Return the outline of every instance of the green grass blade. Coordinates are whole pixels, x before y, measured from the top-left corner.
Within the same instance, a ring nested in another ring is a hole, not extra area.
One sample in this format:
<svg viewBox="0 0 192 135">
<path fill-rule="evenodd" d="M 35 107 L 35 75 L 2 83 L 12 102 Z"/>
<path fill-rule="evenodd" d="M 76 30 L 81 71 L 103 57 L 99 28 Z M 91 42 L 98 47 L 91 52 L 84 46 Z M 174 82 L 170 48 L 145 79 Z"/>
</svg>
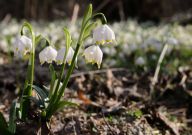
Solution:
<svg viewBox="0 0 192 135">
<path fill-rule="evenodd" d="M 13 102 L 10 110 L 9 124 L 8 130 L 9 128 L 9 131 L 13 134 L 15 134 L 16 130 L 16 120 L 15 122 L 16 118 L 16 102 Z"/>
</svg>

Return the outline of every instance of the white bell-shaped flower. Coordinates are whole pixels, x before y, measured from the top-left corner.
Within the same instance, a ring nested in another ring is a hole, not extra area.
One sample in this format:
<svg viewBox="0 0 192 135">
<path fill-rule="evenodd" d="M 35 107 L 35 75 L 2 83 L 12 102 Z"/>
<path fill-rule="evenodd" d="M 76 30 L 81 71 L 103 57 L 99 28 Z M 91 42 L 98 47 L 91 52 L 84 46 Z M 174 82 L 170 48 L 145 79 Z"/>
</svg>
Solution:
<svg viewBox="0 0 192 135">
<path fill-rule="evenodd" d="M 105 26 L 106 28 L 106 33 L 105 38 L 106 44 L 110 44 L 115 42 L 115 35 L 112 29 L 107 25 Z"/>
<path fill-rule="evenodd" d="M 85 49 L 83 54 L 85 57 L 86 62 L 88 63 L 92 63 L 92 64 L 96 63 L 98 66 L 99 69 L 102 61 L 103 56 L 103 52 L 101 50 L 98 45 L 93 45 Z"/>
<path fill-rule="evenodd" d="M 47 47 L 45 47 L 39 54 L 40 63 L 43 64 L 46 62 L 49 63 L 53 63 L 51 62 L 55 61 L 57 54 L 57 52 L 53 47 L 49 46 Z"/>
<path fill-rule="evenodd" d="M 59 65 L 63 64 L 63 61 L 66 50 L 66 47 L 61 48 L 59 51 L 58 51 L 56 59 L 56 63 Z M 71 64 L 72 59 L 74 54 L 74 51 L 72 47 L 69 47 L 69 49 L 67 53 L 66 60 L 67 63 L 70 64 Z"/>
<path fill-rule="evenodd" d="M 146 62 L 144 58 L 142 57 L 138 57 L 135 61 L 135 63 L 136 65 L 141 66 L 145 65 Z"/>
<path fill-rule="evenodd" d="M 93 32 L 93 39 L 95 43 L 99 45 L 101 44 L 101 45 L 105 44 L 109 44 L 115 42 L 115 35 L 113 31 L 109 26 L 105 24 L 106 25 L 99 26 L 96 28 L 95 29 Z"/>
<path fill-rule="evenodd" d="M 20 36 L 22 37 L 16 39 L 13 47 L 14 53 L 16 56 L 21 56 L 22 57 L 26 55 L 26 54 L 31 52 L 32 50 L 32 43 L 31 39 L 23 35 L 24 36 Z"/>
</svg>

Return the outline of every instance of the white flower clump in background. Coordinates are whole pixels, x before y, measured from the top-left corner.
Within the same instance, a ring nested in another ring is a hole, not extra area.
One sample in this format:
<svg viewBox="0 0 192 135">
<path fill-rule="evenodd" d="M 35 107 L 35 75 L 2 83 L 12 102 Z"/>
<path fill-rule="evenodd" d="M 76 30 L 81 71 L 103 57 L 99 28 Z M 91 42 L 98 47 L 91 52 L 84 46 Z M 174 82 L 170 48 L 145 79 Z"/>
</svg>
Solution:
<svg viewBox="0 0 192 135">
<path fill-rule="evenodd" d="M 145 65 L 146 62 L 144 58 L 140 56 L 141 57 L 139 57 L 135 60 L 135 64 L 141 66 Z"/>
<path fill-rule="evenodd" d="M 178 45 L 179 44 L 178 40 L 172 37 L 171 37 L 167 39 L 167 43 L 170 45 Z"/>
<path fill-rule="evenodd" d="M 115 48 L 116 51 L 110 51 L 104 48 L 102 49 L 103 53 L 111 56 L 116 56 L 119 51 L 123 53 L 118 56 L 123 55 L 121 59 L 125 59 L 127 55 L 129 55 L 138 51 L 142 51 L 144 53 L 148 52 L 149 49 L 151 49 L 158 54 L 162 51 L 163 43 L 168 43 L 169 47 L 167 53 L 171 52 L 182 47 L 187 47 L 191 48 L 192 42 L 191 33 L 192 29 L 192 25 L 189 24 L 185 26 L 178 25 L 165 24 L 153 25 L 152 23 L 144 24 L 139 23 L 135 20 L 130 20 L 122 22 L 116 22 L 112 24 L 110 28 L 114 31 L 116 37 L 115 38 L 118 42 L 119 46 L 117 47 L 118 49 Z M 51 43 L 54 44 L 56 48 L 65 47 L 59 45 L 63 44 L 63 34 L 61 30 L 63 25 L 69 28 L 72 37 L 74 37 L 73 41 L 77 40 L 79 33 L 79 29 L 78 29 L 81 25 L 80 21 L 78 21 L 74 24 L 70 24 L 70 22 L 66 21 L 56 21 L 52 22 L 48 22 L 40 23 L 33 22 L 33 24 L 36 28 L 36 33 L 40 33 L 51 40 Z M 18 22 L 13 19 L 8 23 L 0 23 L 0 40 L 1 38 L 0 48 L 2 52 L 13 51 L 15 52 L 13 46 L 15 42 L 11 42 L 16 39 L 14 37 L 17 35 L 22 22 Z M 155 43 L 150 45 L 146 45 L 146 40 L 151 38 L 161 42 L 161 44 Z M 93 38 L 89 38 L 83 43 L 87 45 L 96 43 Z M 105 59 L 106 61 L 110 61 L 112 59 Z M 112 65 L 108 65 L 104 64 L 107 66 L 114 66 Z M 81 59 L 79 63 L 83 62 Z M 21 54 L 20 57 L 24 57 Z M 167 32 L 169 34 L 167 37 Z M 18 54 L 17 56 L 19 56 L 19 52 Z M 99 45 L 100 48 L 100 44 Z"/>
</svg>

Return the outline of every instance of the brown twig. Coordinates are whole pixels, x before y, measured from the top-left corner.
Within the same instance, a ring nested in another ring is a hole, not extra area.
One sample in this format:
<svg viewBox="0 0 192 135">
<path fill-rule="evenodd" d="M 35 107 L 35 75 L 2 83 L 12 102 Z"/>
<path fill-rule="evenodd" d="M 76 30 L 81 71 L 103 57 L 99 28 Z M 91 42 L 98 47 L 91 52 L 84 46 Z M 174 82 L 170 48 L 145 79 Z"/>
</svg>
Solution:
<svg viewBox="0 0 192 135">
<path fill-rule="evenodd" d="M 93 71 L 88 71 L 77 73 L 71 75 L 71 78 L 73 78 L 84 75 L 92 74 L 96 74 L 105 73 L 109 70 L 113 71 L 111 72 L 124 71 L 129 71 L 127 69 L 123 68 L 112 68 L 110 69 L 97 70 Z"/>
</svg>

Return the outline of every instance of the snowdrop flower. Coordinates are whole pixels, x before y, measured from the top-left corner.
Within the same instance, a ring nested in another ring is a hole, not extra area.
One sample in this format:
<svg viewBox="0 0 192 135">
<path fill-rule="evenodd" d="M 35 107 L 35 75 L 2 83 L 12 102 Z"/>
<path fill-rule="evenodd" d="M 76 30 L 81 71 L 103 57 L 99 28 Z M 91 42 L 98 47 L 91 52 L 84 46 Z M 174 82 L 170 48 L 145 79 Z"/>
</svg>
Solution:
<svg viewBox="0 0 192 135">
<path fill-rule="evenodd" d="M 55 61 L 57 54 L 57 52 L 53 47 L 49 46 L 45 48 L 39 53 L 39 55 L 40 63 L 43 64 L 46 62 L 49 63 L 53 63 L 51 62 Z"/>
<path fill-rule="evenodd" d="M 88 63 L 92 63 L 92 64 L 96 63 L 99 69 L 102 61 L 103 56 L 103 52 L 101 50 L 98 45 L 93 45 L 85 49 L 83 54 L 85 57 L 86 62 Z"/>
<path fill-rule="evenodd" d="M 145 61 L 143 57 L 139 57 L 135 60 L 135 64 L 141 66 L 145 64 Z"/>
<path fill-rule="evenodd" d="M 109 44 L 115 42 L 115 35 L 113 31 L 109 26 L 105 24 L 105 25 L 100 26 L 96 28 L 93 32 L 93 38 L 94 42 L 98 45 Z"/>
<path fill-rule="evenodd" d="M 142 48 L 145 49 L 151 48 L 156 50 L 157 52 L 161 52 L 162 48 L 163 48 L 163 44 L 158 40 L 152 37 L 150 37 L 143 43 Z"/>
<path fill-rule="evenodd" d="M 32 51 L 32 43 L 31 39 L 30 39 L 27 37 L 23 35 L 24 36 L 20 36 L 22 37 L 16 39 L 13 47 L 14 51 L 14 54 L 18 56 L 22 56 L 21 57 L 26 55 L 28 53 Z"/>
<path fill-rule="evenodd" d="M 59 65 L 63 63 L 63 61 L 66 49 L 64 46 L 63 48 L 62 48 L 58 51 L 56 59 L 56 63 Z M 67 52 L 66 60 L 68 64 L 72 64 L 71 63 L 74 53 L 74 51 L 72 47 L 69 47 L 68 54 Z"/>
<path fill-rule="evenodd" d="M 179 43 L 177 39 L 175 38 L 168 38 L 167 41 L 168 44 L 171 45 L 178 45 Z"/>
</svg>

